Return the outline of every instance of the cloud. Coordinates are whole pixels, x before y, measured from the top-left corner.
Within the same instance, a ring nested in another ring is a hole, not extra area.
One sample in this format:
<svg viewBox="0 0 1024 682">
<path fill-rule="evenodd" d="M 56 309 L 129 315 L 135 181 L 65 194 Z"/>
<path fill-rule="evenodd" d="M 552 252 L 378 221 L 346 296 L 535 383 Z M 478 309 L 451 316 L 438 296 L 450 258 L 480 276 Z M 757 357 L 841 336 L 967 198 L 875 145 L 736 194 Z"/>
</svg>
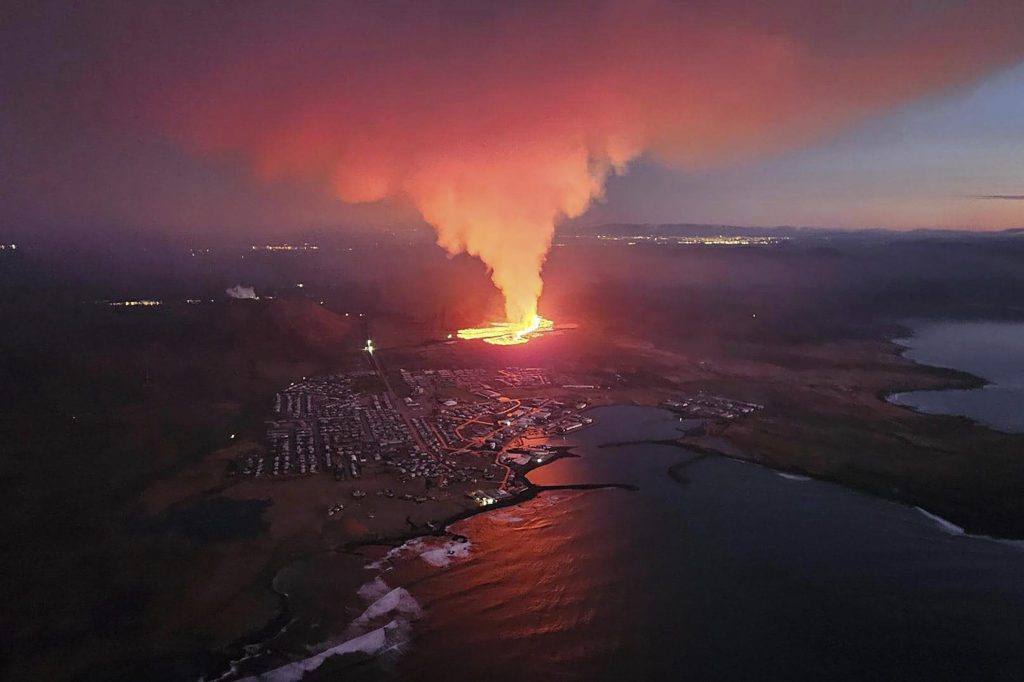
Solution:
<svg viewBox="0 0 1024 682">
<path fill-rule="evenodd" d="M 96 91 L 110 91 L 104 102 L 114 116 L 179 141 L 194 153 L 247 160 L 256 175 L 267 180 L 289 178 L 322 185 L 345 203 L 397 198 L 411 202 L 436 230 L 438 244 L 451 253 L 465 252 L 480 258 L 505 296 L 507 318 L 518 322 L 534 315 L 543 286 L 541 272 L 557 221 L 579 215 L 603 195 L 605 180 L 642 156 L 687 169 L 705 169 L 791 149 L 909 100 L 967 84 L 989 72 L 1024 58 L 1024 4 L 1018 0 L 775 0 L 571 2 L 430 2 L 387 0 L 374 3 L 311 3 L 298 9 L 275 3 L 150 4 L 107 14 L 95 23 L 107 52 L 97 68 Z"/>
<path fill-rule="evenodd" d="M 243 286 L 239 284 L 225 290 L 225 292 L 230 298 L 237 299 L 258 299 L 254 287 L 248 286 Z"/>
<path fill-rule="evenodd" d="M 976 195 L 972 197 L 976 199 L 995 200 L 1020 201 L 1024 201 L 1024 195 L 1003 195 L 995 194 L 993 195 Z"/>
</svg>

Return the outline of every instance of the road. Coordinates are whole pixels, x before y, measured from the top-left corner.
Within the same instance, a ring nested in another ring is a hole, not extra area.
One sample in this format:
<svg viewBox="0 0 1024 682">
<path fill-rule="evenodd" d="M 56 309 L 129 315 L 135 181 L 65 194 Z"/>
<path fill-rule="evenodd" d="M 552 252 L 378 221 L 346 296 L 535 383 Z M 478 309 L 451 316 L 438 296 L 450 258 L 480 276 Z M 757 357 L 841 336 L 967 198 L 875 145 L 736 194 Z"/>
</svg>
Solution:
<svg viewBox="0 0 1024 682">
<path fill-rule="evenodd" d="M 378 354 L 372 351 L 365 351 L 372 370 L 379 376 L 398 411 L 418 446 L 431 457 L 439 460 L 442 453 L 436 453 L 433 447 L 424 442 L 418 431 L 411 422 L 405 405 L 394 391 L 378 358 Z M 485 435 L 474 438 L 471 443 L 459 448 L 448 448 L 451 453 L 469 453 L 471 445 L 481 446 L 488 440 L 494 437 L 503 427 L 473 417 L 454 428 L 456 434 L 465 441 L 460 429 L 474 423 L 496 427 Z M 511 444 L 520 441 L 522 437 L 517 437 L 495 452 L 494 464 L 506 471 L 498 488 L 505 489 L 512 473 L 511 467 L 499 461 L 502 455 L 506 453 Z M 522 407 L 522 400 L 512 399 L 509 406 L 497 413 L 501 415 L 507 414 Z M 536 413 L 548 404 L 549 400 L 545 400 L 539 405 L 530 408 L 530 414 Z M 442 447 L 445 441 L 431 422 L 430 426 Z"/>
<path fill-rule="evenodd" d="M 384 371 L 376 353 L 372 351 L 365 351 L 371 368 L 375 371 L 383 383 L 388 394 L 411 435 L 416 443 L 422 451 L 432 458 L 439 459 L 441 454 L 437 453 L 436 455 L 434 449 L 424 442 L 419 433 L 418 429 L 412 424 L 406 411 L 403 402 L 394 391 Z"/>
</svg>

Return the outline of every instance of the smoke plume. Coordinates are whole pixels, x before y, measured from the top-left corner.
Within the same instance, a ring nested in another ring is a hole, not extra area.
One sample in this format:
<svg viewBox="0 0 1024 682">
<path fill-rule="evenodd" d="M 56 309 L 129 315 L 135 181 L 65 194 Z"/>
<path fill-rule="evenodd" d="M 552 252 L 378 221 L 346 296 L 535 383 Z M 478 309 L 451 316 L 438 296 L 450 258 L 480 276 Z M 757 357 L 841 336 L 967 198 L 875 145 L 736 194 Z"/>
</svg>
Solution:
<svg viewBox="0 0 1024 682">
<path fill-rule="evenodd" d="M 254 287 L 241 286 L 240 284 L 226 289 L 225 292 L 231 299 L 258 299 Z"/>
<path fill-rule="evenodd" d="M 452 254 L 466 252 L 482 259 L 504 297 L 508 321 L 532 320 L 543 285 L 541 272 L 557 221 L 581 215 L 602 194 L 606 179 L 643 154 L 691 170 L 727 164 L 804 145 L 841 127 L 917 97 L 960 86 L 1024 56 L 1024 4 L 1017 0 L 807 0 L 690 2 L 655 0 L 594 3 L 398 2 L 331 4 L 303 13 L 278 6 L 216 4 L 186 17 L 167 9 L 153 13 L 154 31 L 147 33 L 144 19 L 131 23 L 131 60 L 139 66 L 129 92 L 145 94 L 144 118 L 201 153 L 244 156 L 262 179 L 295 178 L 321 182 L 346 203 L 398 198 L 411 201 L 436 230 L 438 244 Z"/>
</svg>

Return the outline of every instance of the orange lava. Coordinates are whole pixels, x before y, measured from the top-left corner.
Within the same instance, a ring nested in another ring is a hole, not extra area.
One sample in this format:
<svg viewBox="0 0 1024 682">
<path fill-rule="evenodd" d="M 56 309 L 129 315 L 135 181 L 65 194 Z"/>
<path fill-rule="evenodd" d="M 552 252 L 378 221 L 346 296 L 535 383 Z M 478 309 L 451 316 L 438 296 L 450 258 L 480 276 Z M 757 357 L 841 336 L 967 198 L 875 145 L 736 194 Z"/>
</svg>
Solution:
<svg viewBox="0 0 1024 682">
<path fill-rule="evenodd" d="M 461 329 L 457 333 L 459 338 L 468 340 L 479 339 L 494 345 L 512 345 L 525 343 L 538 336 L 554 329 L 554 322 L 538 315 L 534 315 L 531 322 L 519 324 L 508 322 L 495 322 L 485 327 Z"/>
</svg>

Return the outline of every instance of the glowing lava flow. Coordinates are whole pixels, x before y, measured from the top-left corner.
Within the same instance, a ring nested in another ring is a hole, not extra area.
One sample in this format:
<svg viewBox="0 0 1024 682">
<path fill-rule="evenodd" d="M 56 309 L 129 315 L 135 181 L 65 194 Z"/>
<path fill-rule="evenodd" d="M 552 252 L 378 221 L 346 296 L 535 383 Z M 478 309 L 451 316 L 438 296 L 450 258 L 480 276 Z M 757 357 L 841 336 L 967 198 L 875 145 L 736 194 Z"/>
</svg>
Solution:
<svg viewBox="0 0 1024 682">
<path fill-rule="evenodd" d="M 531 323 L 524 325 L 507 322 L 495 322 L 486 327 L 462 329 L 457 332 L 458 337 L 462 339 L 481 339 L 488 343 L 498 345 L 507 345 L 522 344 L 543 333 L 553 331 L 554 323 L 550 320 L 534 315 Z"/>
</svg>

